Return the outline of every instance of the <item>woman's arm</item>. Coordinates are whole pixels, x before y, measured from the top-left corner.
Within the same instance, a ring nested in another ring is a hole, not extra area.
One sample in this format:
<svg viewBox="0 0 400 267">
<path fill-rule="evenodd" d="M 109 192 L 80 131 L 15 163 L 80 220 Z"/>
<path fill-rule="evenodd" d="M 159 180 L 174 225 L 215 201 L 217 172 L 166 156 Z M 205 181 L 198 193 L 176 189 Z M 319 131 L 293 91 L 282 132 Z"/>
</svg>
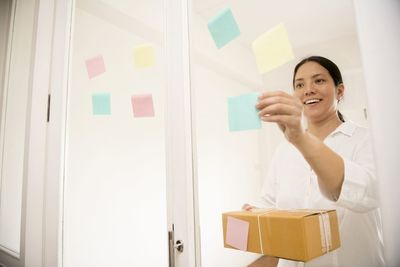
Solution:
<svg viewBox="0 0 400 267">
<path fill-rule="evenodd" d="M 344 162 L 342 158 L 319 139 L 311 134 L 306 132 L 293 142 L 292 143 L 302 154 L 305 159 L 316 174 L 318 178 L 318 182 L 321 193 L 330 200 L 335 201 L 339 198 L 344 178 Z"/>
<path fill-rule="evenodd" d="M 330 199 L 335 201 L 339 198 L 344 178 L 344 162 L 341 157 L 327 146 L 319 139 L 306 131 L 302 126 L 301 121 L 303 105 L 299 99 L 284 92 L 279 91 L 275 92 L 266 92 L 259 97 L 259 103 L 255 106 L 260 110 L 259 114 L 262 121 L 269 122 L 276 122 L 283 132 L 287 140 L 291 143 L 301 152 L 303 156 L 317 175 L 320 189 L 323 195 Z"/>
</svg>

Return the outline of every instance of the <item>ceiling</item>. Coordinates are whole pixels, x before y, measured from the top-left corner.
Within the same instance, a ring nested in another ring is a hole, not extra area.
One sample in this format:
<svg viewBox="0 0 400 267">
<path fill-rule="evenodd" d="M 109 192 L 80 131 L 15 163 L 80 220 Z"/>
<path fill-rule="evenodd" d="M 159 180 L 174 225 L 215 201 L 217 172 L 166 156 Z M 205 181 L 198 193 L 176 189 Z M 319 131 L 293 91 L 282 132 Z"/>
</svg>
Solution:
<svg viewBox="0 0 400 267">
<path fill-rule="evenodd" d="M 277 87 L 288 87 L 293 66 L 298 59 L 311 54 L 317 54 L 329 57 L 335 61 L 344 72 L 360 72 L 361 68 L 353 4 L 353 0 L 222 0 L 192 0 L 189 4 L 192 10 L 189 15 L 189 20 L 192 25 L 191 29 L 193 61 L 239 82 L 255 87 L 265 84 L 273 85 Z M 148 41 L 161 44 L 163 39 L 165 12 L 167 1 L 159 0 L 77 0 L 77 7 L 105 20 Z M 296 57 L 295 60 L 278 69 L 262 75 L 257 72 L 254 57 L 251 50 L 251 44 L 260 35 L 283 21 Z M 241 33 L 239 37 L 221 49 L 216 48 L 207 29 L 207 22 L 216 15 L 225 7 L 230 7 L 240 29 Z"/>
<path fill-rule="evenodd" d="M 198 15 L 207 22 L 211 18 L 217 14 L 222 8 L 230 7 L 241 30 L 241 34 L 238 41 L 245 45 L 249 45 L 258 36 L 279 23 L 284 22 L 289 34 L 293 47 L 303 46 L 308 44 L 336 38 L 340 36 L 346 36 L 355 34 L 355 26 L 353 2 L 352 0 L 263 0 L 191 0 L 192 16 Z M 77 0 L 78 4 L 84 2 L 94 5 L 102 3 L 108 6 L 108 8 L 117 10 L 121 13 L 134 18 L 154 29 L 162 29 L 164 9 L 167 2 L 160 0 L 103 0 L 99 1 L 93 0 Z"/>
<path fill-rule="evenodd" d="M 355 34 L 355 26 L 353 0 L 278 0 L 232 0 L 228 1 L 208 0 L 195 0 L 193 3 L 193 11 L 207 20 L 218 13 L 223 7 L 230 7 L 238 23 L 241 30 L 241 35 L 238 40 L 245 45 L 249 45 L 261 34 L 279 23 L 284 22 L 293 47 L 297 47 L 324 41 L 342 36 L 346 36 Z"/>
</svg>

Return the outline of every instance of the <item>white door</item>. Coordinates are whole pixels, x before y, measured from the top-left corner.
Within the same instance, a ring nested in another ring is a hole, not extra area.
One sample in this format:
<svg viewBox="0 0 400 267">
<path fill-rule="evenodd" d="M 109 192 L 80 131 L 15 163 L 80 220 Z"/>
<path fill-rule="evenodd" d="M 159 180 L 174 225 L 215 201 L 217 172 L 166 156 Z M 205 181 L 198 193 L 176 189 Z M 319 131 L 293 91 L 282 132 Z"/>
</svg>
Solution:
<svg viewBox="0 0 400 267">
<path fill-rule="evenodd" d="M 179 40 L 174 40 L 175 36 L 166 37 L 166 31 L 173 31 L 171 24 L 181 24 L 180 17 L 179 1 L 104 1 L 76 0 L 72 8 L 72 18 L 66 112 L 65 137 L 65 159 L 63 169 L 61 265 L 65 267 L 97 266 L 191 266 L 194 251 L 191 247 L 194 237 L 189 238 L 192 207 L 192 194 L 187 194 L 191 178 L 187 157 L 181 156 L 188 148 L 184 135 L 185 121 L 174 111 L 185 109 L 183 101 L 184 77 L 179 75 L 173 82 L 170 77 L 178 74 L 184 61 L 169 63 L 166 58 L 176 58 L 183 50 L 173 46 Z M 183 243 L 183 250 L 178 246 L 177 241 Z M 178 17 L 171 16 L 175 12 Z"/>
</svg>

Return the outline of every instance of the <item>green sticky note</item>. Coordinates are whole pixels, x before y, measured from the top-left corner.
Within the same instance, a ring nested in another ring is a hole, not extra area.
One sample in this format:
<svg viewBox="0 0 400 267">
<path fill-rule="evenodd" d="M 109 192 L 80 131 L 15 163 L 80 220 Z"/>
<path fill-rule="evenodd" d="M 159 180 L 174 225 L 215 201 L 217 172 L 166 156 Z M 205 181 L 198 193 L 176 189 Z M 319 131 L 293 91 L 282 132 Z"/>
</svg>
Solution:
<svg viewBox="0 0 400 267">
<path fill-rule="evenodd" d="M 110 94 L 108 93 L 97 93 L 92 95 L 92 109 L 93 115 L 111 115 L 111 107 Z"/>
<path fill-rule="evenodd" d="M 258 37 L 252 44 L 252 48 L 255 56 L 258 69 L 261 74 L 267 72 L 276 68 L 280 66 L 293 59 L 294 55 L 293 50 L 289 41 L 286 29 L 283 24 L 279 24 L 273 28 Z"/>
<path fill-rule="evenodd" d="M 230 8 L 225 8 L 217 15 L 211 19 L 208 23 L 208 28 L 213 38 L 217 48 L 221 48 L 234 39 L 240 35 L 240 31 Z"/>
<path fill-rule="evenodd" d="M 258 129 L 262 127 L 260 119 L 258 115 L 258 111 L 255 106 L 258 100 L 258 93 L 248 93 L 243 95 L 228 97 L 228 105 L 229 127 L 229 131 L 240 131 L 245 130 Z"/>
</svg>

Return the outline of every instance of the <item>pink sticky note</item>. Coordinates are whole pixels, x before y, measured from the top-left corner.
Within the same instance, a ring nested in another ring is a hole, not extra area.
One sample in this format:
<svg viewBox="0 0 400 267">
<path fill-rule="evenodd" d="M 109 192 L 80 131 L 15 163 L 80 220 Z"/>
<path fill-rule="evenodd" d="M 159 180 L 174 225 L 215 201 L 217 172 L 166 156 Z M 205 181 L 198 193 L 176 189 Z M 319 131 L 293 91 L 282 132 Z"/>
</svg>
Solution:
<svg viewBox="0 0 400 267">
<path fill-rule="evenodd" d="M 134 117 L 154 117 L 154 112 L 152 96 L 151 94 L 144 94 L 142 95 L 133 95 L 131 98 L 132 106 Z"/>
<path fill-rule="evenodd" d="M 229 245 L 240 250 L 246 251 L 247 247 L 248 237 L 249 226 L 249 222 L 245 221 L 229 216 L 227 218 L 226 238 L 225 242 Z"/>
<path fill-rule="evenodd" d="M 105 72 L 105 66 L 103 58 L 101 55 L 96 56 L 87 60 L 86 61 L 86 66 L 88 74 L 89 79 L 91 79 Z"/>
</svg>

